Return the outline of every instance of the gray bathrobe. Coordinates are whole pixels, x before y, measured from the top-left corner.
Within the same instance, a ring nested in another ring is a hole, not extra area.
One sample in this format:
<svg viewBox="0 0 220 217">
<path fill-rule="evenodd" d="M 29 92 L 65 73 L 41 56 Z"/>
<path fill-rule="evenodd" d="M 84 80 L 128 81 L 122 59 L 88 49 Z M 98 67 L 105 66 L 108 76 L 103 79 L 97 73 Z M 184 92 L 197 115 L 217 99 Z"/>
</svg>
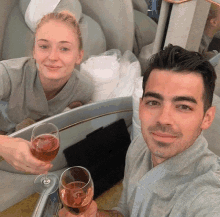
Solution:
<svg viewBox="0 0 220 217">
<path fill-rule="evenodd" d="M 129 148 L 126 159 L 126 165 L 123 186 L 123 192 L 118 207 L 114 208 L 124 214 L 124 216 L 143 217 L 209 217 L 220 216 L 220 159 L 207 148 L 208 144 L 205 138 L 201 134 L 197 139 L 193 145 L 183 152 L 173 157 L 154 167 L 152 167 L 151 158 L 151 154 L 142 136 L 142 135 L 135 138 Z"/>
</svg>

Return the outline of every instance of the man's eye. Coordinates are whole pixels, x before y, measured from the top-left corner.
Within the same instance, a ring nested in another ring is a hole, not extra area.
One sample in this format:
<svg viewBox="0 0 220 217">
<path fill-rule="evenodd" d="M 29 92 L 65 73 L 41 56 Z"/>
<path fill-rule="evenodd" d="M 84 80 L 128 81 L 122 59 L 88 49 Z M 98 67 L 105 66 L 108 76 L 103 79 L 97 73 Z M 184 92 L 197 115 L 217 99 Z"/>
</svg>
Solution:
<svg viewBox="0 0 220 217">
<path fill-rule="evenodd" d="M 148 101 L 147 100 L 146 105 L 151 106 L 156 106 L 160 105 L 159 102 L 155 101 Z"/>
<path fill-rule="evenodd" d="M 190 106 L 186 105 L 178 105 L 177 108 L 181 110 L 187 111 L 191 111 L 192 109 Z"/>
</svg>

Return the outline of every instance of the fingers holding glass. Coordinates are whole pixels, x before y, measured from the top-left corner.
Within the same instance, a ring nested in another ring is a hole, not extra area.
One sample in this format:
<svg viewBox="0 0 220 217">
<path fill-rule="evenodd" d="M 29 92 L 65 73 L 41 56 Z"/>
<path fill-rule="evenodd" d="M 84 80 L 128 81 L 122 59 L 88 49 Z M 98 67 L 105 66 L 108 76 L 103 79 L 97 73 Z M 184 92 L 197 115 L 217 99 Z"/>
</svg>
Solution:
<svg viewBox="0 0 220 217">
<path fill-rule="evenodd" d="M 56 156 L 59 150 L 60 145 L 59 132 L 58 128 L 53 124 L 51 123 L 44 123 L 34 127 L 33 132 L 32 130 L 31 143 L 30 150 L 33 156 L 39 160 L 45 162 L 45 165 L 50 163 Z M 39 193 L 43 193 L 43 192 L 47 191 L 47 194 L 50 194 L 57 190 L 58 186 L 58 178 L 57 176 L 53 174 L 48 174 L 50 175 L 44 175 L 38 176 L 35 180 L 35 191 Z M 48 166 L 49 167 L 53 165 Z"/>
</svg>

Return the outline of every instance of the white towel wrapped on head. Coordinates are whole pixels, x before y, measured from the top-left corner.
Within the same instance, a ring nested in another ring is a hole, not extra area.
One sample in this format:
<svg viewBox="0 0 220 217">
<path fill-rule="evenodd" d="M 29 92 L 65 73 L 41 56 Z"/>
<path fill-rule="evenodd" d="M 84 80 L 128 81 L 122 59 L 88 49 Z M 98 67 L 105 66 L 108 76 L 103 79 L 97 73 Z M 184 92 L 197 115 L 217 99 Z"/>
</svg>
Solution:
<svg viewBox="0 0 220 217">
<path fill-rule="evenodd" d="M 49 13 L 53 12 L 60 3 L 63 0 L 30 0 L 30 2 L 25 12 L 24 18 L 25 16 L 25 21 L 28 26 L 32 31 L 34 33 L 38 22 L 40 21 L 43 16 Z M 69 2 L 66 3 L 71 4 L 71 8 L 77 8 L 73 11 L 75 12 L 74 15 L 78 23 L 82 15 L 82 10 L 80 2 L 77 0 L 71 0 L 71 2 L 67 1 Z M 24 2 L 20 0 L 20 4 L 24 4 L 27 2 Z"/>
</svg>

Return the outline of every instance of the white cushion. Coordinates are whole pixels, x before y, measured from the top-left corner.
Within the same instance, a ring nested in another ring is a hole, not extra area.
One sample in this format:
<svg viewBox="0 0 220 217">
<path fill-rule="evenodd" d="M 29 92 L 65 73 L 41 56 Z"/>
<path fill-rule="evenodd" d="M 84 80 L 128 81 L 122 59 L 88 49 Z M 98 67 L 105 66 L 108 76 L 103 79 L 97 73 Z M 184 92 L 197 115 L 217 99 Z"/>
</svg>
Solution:
<svg viewBox="0 0 220 217">
<path fill-rule="evenodd" d="M 50 11 L 50 9 L 48 9 L 48 13 L 51 12 L 59 12 L 64 10 L 68 10 L 69 11 L 74 15 L 78 23 L 82 15 L 82 8 L 80 2 L 77 0 L 60 0 L 60 1 L 57 6 L 56 6 L 54 10 Z M 30 5 L 31 0 L 20 0 L 19 2 L 19 6 L 21 11 L 23 15 L 24 18 L 26 13 L 29 3 Z M 47 3 L 48 2 L 43 2 L 45 8 Z M 36 8 L 36 10 L 39 10 L 39 8 Z M 37 14 L 37 11 L 36 12 Z"/>
</svg>

